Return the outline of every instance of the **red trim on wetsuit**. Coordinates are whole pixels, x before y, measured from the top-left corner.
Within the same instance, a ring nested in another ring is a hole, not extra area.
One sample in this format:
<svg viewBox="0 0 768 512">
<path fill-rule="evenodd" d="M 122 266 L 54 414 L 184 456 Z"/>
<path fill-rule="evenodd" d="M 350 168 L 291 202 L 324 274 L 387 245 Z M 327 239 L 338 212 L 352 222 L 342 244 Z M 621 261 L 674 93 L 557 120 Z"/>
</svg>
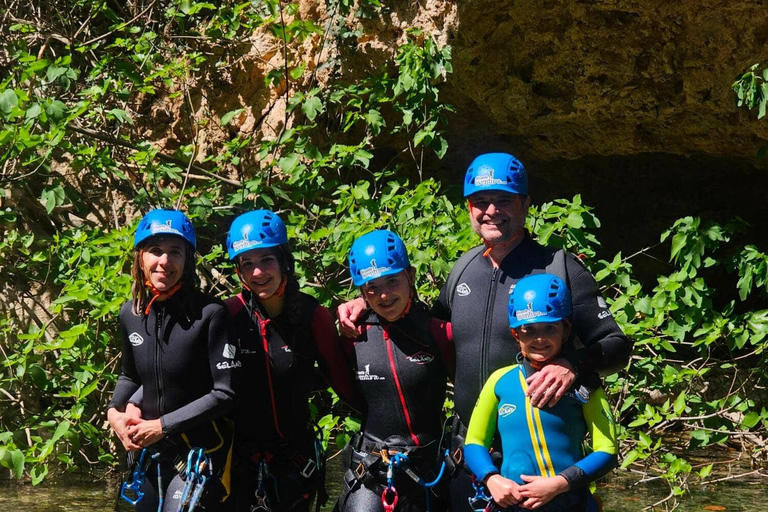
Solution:
<svg viewBox="0 0 768 512">
<path fill-rule="evenodd" d="M 430 334 L 435 342 L 440 353 L 441 360 L 451 380 L 455 379 L 456 362 L 455 353 L 455 349 L 452 338 L 452 331 L 450 322 L 431 317 L 429 320 L 429 328 Z"/>
<path fill-rule="evenodd" d="M 318 357 L 324 359 L 324 365 L 318 365 L 325 381 L 343 400 L 348 401 L 354 397 L 356 388 L 351 371 L 351 365 L 345 354 L 332 316 L 329 310 L 319 304 L 314 311 L 311 328 L 313 337 L 318 351 Z"/>
<path fill-rule="evenodd" d="M 397 390 L 404 414 L 409 433 L 416 446 L 421 446 L 418 437 L 414 434 L 411 422 L 410 415 L 400 383 L 395 363 L 391 340 L 388 333 L 388 329 L 384 326 L 383 332 L 387 345 L 390 366 Z"/>
<path fill-rule="evenodd" d="M 257 319 L 263 344 L 265 365 L 267 380 L 269 388 L 272 413 L 275 430 L 281 439 L 285 437 L 281 432 L 277 416 L 277 412 L 274 389 L 272 380 L 269 350 L 269 341 L 266 328 L 271 321 L 271 319 L 262 319 L 255 310 L 254 315 Z"/>
</svg>

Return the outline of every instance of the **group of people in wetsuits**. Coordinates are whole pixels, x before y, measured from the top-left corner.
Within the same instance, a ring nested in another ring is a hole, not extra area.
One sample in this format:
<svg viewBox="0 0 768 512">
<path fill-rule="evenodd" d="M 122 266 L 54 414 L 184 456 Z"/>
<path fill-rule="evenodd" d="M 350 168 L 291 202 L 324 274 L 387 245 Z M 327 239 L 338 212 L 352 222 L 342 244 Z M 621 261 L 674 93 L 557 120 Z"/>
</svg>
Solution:
<svg viewBox="0 0 768 512">
<path fill-rule="evenodd" d="M 617 326 L 594 280 L 577 257 L 536 243 L 524 229 L 529 202 L 526 170 L 514 156 L 500 152 L 477 156 L 467 171 L 464 185 L 472 226 L 483 242 L 458 259 L 436 303 L 429 307 L 417 298 L 414 270 L 403 242 L 393 230 L 362 231 L 349 250 L 349 270 L 360 297 L 337 308 L 341 337 L 329 311 L 299 289 L 285 224 L 275 212 L 258 210 L 239 215 L 230 225 L 226 247 L 243 289 L 223 303 L 200 292 L 194 268 L 195 236 L 191 222 L 180 211 L 156 210 L 144 216 L 136 231 L 133 265 L 133 298 L 121 309 L 122 369 L 108 412 L 109 423 L 125 448 L 135 456 L 134 479 L 122 491 L 138 510 L 307 511 L 323 484 L 323 455 L 312 426 L 308 398 L 315 386 L 315 367 L 340 398 L 362 413 L 362 428 L 342 452 L 346 469 L 336 511 L 598 510 L 587 485 L 616 464 L 616 433 L 599 377 L 620 370 L 628 361 L 632 343 Z M 447 379 L 453 380 L 455 417 L 448 422 L 443 411 Z M 585 456 L 581 445 L 587 432 L 591 435 L 593 452 Z"/>
</svg>

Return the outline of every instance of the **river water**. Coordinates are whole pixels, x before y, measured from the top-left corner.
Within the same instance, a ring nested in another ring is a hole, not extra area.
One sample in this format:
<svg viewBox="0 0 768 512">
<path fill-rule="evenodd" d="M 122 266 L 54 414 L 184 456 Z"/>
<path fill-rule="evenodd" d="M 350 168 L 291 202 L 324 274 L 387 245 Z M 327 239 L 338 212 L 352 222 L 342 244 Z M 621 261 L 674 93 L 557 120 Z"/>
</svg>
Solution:
<svg viewBox="0 0 768 512">
<path fill-rule="evenodd" d="M 96 512 L 113 511 L 115 503 L 116 487 L 105 480 L 87 480 L 82 478 L 68 477 L 34 487 L 6 479 L 0 479 L 0 512 Z M 690 493 L 679 499 L 678 511 L 684 512 L 719 511 L 745 511 L 768 512 L 768 480 L 763 476 L 756 474 L 746 477 L 741 477 L 702 487 L 693 488 Z M 601 481 L 598 487 L 598 494 L 604 502 L 604 511 L 623 512 L 636 512 L 665 498 L 669 493 L 669 487 L 660 480 L 638 483 L 641 478 L 635 474 L 624 471 L 617 472 Z M 325 510 L 331 510 L 335 498 L 338 493 L 338 484 L 340 472 L 339 457 L 330 461 L 328 471 L 328 485 L 331 498 Z M 672 500 L 658 506 L 653 510 L 672 510 Z M 750 471 L 743 468 L 730 468 L 734 476 Z M 130 512 L 133 507 L 123 502 L 119 507 L 120 511 Z"/>
</svg>

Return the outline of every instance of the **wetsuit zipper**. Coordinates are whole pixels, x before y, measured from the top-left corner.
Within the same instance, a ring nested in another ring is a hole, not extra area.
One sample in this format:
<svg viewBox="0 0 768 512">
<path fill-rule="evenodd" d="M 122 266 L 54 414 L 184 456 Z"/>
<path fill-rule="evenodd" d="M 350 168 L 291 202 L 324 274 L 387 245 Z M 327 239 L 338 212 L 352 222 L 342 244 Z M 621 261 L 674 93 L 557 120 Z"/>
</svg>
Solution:
<svg viewBox="0 0 768 512">
<path fill-rule="evenodd" d="M 163 390 L 164 388 L 162 376 L 162 335 L 163 331 L 162 326 L 164 319 L 164 305 L 161 303 L 156 303 L 155 307 L 155 375 L 157 384 L 158 408 L 158 415 L 161 416 L 164 414 L 164 397 Z"/>
<path fill-rule="evenodd" d="M 481 389 L 487 378 L 488 354 L 487 346 L 489 342 L 490 332 L 492 331 L 493 305 L 493 300 L 496 294 L 496 276 L 498 272 L 498 267 L 494 267 L 492 272 L 489 292 L 487 298 L 481 345 L 479 383 L 479 389 Z"/>
</svg>

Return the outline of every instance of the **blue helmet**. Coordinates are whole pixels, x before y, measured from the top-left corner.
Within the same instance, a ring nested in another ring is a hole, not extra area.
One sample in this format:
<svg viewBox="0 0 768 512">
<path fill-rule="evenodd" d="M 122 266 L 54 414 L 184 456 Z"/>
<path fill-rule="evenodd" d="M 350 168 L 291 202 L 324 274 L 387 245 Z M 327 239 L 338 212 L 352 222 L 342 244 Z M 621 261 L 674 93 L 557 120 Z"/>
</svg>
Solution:
<svg viewBox="0 0 768 512">
<path fill-rule="evenodd" d="M 147 213 L 141 220 L 135 233 L 134 242 L 134 248 L 148 238 L 155 235 L 171 235 L 180 236 L 196 248 L 196 236 L 194 228 L 190 220 L 183 212 L 176 210 L 168 210 L 158 209 Z"/>
<path fill-rule="evenodd" d="M 518 328 L 525 324 L 545 322 L 556 322 L 568 318 L 572 312 L 571 292 L 563 280 L 553 274 L 538 274 L 523 278 L 515 286 L 513 291 L 510 295 L 508 310 L 510 328 Z"/>
<path fill-rule="evenodd" d="M 465 175 L 464 190 L 464 197 L 468 197 L 477 192 L 489 190 L 497 190 L 515 194 L 528 195 L 528 182 L 526 170 L 520 161 L 513 155 L 506 153 L 487 153 L 476 157 L 470 165 Z"/>
<path fill-rule="evenodd" d="M 359 287 L 366 283 L 379 277 L 396 274 L 411 267 L 404 243 L 398 235 L 388 230 L 376 230 L 360 237 L 355 240 L 349 253 L 349 265 L 354 285 Z"/>
<path fill-rule="evenodd" d="M 268 210 L 255 210 L 240 215 L 231 223 L 226 242 L 229 259 L 233 260 L 239 255 L 252 249 L 273 247 L 288 243 L 287 231 L 284 223 L 278 215 Z"/>
</svg>

